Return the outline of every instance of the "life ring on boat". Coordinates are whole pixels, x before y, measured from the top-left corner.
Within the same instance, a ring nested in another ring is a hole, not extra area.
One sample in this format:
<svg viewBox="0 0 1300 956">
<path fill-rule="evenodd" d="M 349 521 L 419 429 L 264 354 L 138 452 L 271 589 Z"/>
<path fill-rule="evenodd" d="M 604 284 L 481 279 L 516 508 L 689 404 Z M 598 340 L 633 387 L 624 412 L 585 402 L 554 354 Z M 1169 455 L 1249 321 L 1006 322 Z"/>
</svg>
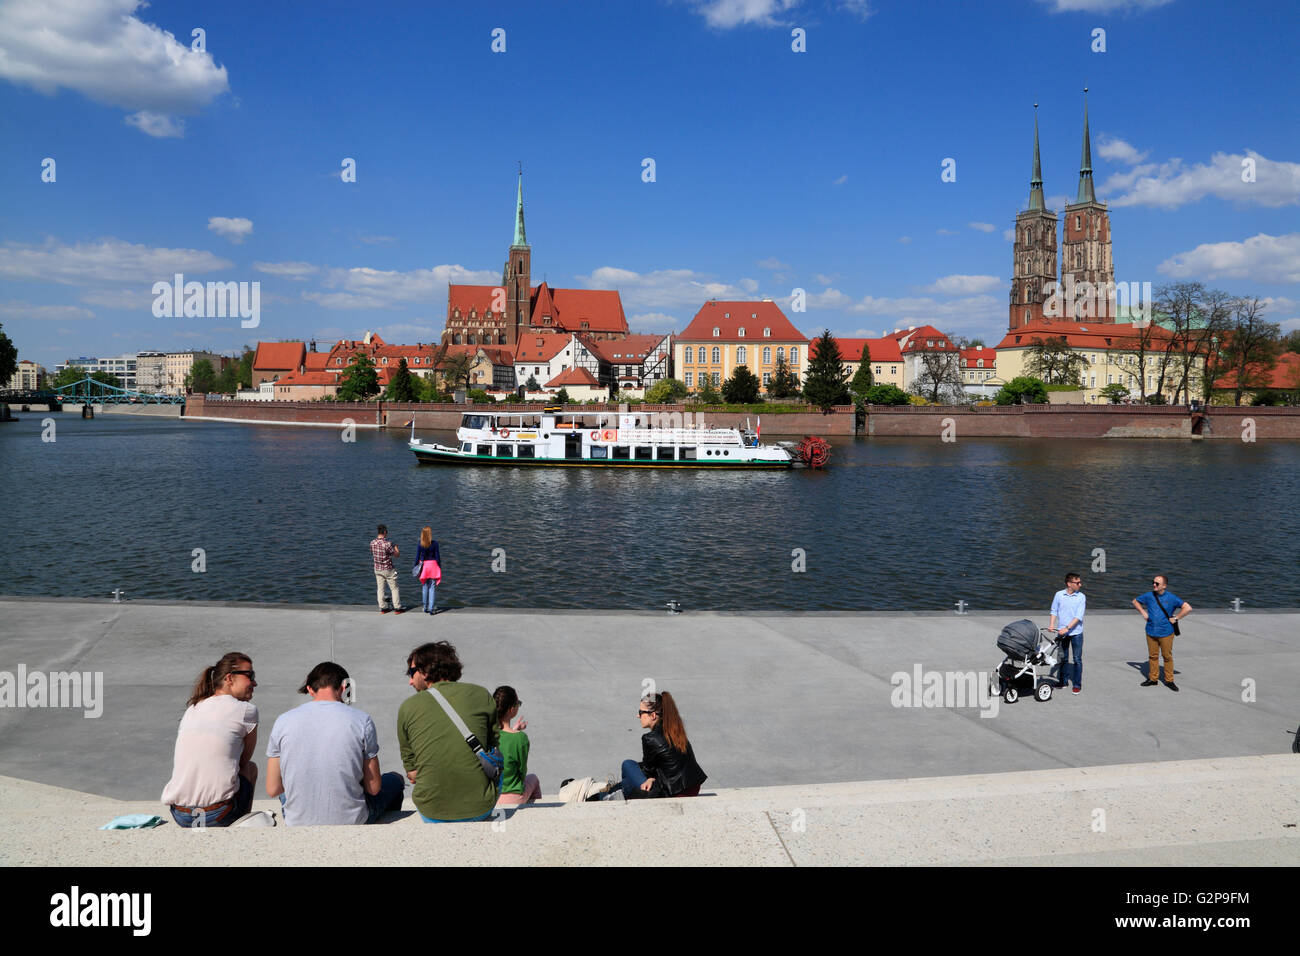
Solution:
<svg viewBox="0 0 1300 956">
<path fill-rule="evenodd" d="M 510 430 L 507 428 L 502 428 L 499 433 L 500 437 L 504 438 L 508 438 L 510 434 Z"/>
<path fill-rule="evenodd" d="M 600 436 L 598 431 L 594 430 L 590 432 L 590 438 L 592 442 L 598 441 Z"/>
<path fill-rule="evenodd" d="M 601 439 L 604 441 L 615 441 L 617 436 L 616 430 L 606 429 L 601 432 Z"/>
</svg>

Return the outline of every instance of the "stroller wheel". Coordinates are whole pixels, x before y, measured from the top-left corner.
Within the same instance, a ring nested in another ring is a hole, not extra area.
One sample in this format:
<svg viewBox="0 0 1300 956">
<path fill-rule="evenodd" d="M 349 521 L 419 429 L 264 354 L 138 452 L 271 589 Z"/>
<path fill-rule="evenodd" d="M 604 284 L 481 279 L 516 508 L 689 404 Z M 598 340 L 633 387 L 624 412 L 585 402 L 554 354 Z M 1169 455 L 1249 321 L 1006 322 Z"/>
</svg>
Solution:
<svg viewBox="0 0 1300 956">
<path fill-rule="evenodd" d="M 1005 690 L 1003 696 L 1006 703 L 1011 704 L 1015 703 L 1019 698 L 1019 691 L 1014 687 L 1008 686 Z"/>
<path fill-rule="evenodd" d="M 1044 702 L 1050 700 L 1053 693 L 1053 689 L 1050 683 L 1044 682 L 1038 685 L 1035 691 L 1035 696 L 1039 701 Z"/>
</svg>

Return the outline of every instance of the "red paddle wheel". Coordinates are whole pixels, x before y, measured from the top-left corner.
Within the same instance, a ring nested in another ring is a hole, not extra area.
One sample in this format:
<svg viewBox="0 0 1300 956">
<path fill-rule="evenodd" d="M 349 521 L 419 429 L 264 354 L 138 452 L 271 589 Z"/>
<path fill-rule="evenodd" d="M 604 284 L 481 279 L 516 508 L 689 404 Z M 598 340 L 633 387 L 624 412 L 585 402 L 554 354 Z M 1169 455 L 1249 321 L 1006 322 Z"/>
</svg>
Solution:
<svg viewBox="0 0 1300 956">
<path fill-rule="evenodd" d="M 819 437 L 810 435 L 805 437 L 799 445 L 797 451 L 799 459 L 809 468 L 820 468 L 824 467 L 829 457 L 829 444 Z"/>
</svg>

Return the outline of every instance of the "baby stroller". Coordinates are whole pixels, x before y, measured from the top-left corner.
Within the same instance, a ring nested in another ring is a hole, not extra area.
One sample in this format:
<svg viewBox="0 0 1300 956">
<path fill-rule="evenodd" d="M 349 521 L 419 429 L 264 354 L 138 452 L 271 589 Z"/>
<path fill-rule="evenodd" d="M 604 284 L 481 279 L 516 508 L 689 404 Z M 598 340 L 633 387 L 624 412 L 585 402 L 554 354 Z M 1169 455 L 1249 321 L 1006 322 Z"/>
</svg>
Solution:
<svg viewBox="0 0 1300 956">
<path fill-rule="evenodd" d="M 1058 661 L 1059 646 L 1051 629 L 1039 628 L 1026 618 L 1004 626 L 998 638 L 997 646 L 1007 655 L 990 680 L 990 695 L 1000 694 L 1007 703 L 1015 703 L 1022 692 L 1030 692 L 1040 701 L 1050 700 L 1054 691 L 1050 676 Z"/>
</svg>

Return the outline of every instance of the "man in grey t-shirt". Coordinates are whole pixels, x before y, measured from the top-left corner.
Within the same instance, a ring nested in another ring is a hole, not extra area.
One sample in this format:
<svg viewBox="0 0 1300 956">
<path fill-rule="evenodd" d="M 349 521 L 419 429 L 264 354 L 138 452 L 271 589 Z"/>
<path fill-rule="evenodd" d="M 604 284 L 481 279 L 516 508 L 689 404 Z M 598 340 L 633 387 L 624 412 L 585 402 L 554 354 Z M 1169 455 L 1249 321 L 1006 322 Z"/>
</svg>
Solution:
<svg viewBox="0 0 1300 956">
<path fill-rule="evenodd" d="M 369 715 L 342 702 L 345 683 L 350 679 L 346 670 L 334 662 L 324 662 L 313 668 L 299 692 L 308 694 L 312 700 L 281 715 L 274 724 L 267 747 L 266 789 L 269 796 L 281 796 L 286 825 L 339 825 L 375 823 L 389 810 L 400 810 L 405 782 L 398 773 L 380 774 L 376 728 Z"/>
</svg>

